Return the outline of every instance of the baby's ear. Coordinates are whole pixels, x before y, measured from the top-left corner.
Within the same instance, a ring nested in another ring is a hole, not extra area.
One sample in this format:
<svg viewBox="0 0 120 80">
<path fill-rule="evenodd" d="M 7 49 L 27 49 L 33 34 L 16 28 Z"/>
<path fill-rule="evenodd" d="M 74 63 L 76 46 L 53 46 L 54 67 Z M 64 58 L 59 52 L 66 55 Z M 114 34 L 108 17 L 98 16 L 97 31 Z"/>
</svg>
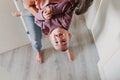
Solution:
<svg viewBox="0 0 120 80">
<path fill-rule="evenodd" d="M 68 33 L 69 38 L 71 39 L 72 35 L 71 33 Z"/>
</svg>

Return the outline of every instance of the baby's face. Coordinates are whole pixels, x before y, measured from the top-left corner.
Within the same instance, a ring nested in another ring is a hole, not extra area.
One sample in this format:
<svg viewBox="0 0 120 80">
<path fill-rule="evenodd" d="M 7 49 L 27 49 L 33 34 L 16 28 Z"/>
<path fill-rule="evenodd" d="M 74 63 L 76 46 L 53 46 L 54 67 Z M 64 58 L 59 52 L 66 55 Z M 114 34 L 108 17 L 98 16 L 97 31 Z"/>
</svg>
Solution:
<svg viewBox="0 0 120 80">
<path fill-rule="evenodd" d="M 71 37 L 70 33 L 64 29 L 60 28 L 56 28 L 58 29 L 54 29 L 51 33 L 50 36 L 50 40 L 53 46 L 56 50 L 64 51 L 68 49 L 69 45 L 69 41 Z"/>
</svg>

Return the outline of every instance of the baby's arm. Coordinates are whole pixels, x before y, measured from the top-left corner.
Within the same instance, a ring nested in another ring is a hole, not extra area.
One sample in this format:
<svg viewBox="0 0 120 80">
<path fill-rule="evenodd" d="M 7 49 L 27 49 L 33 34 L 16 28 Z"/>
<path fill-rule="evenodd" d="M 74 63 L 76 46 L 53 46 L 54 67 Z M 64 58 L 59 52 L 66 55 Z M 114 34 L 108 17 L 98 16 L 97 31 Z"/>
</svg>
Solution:
<svg viewBox="0 0 120 80">
<path fill-rule="evenodd" d="M 71 21 L 72 17 L 73 9 L 72 11 L 72 6 L 70 2 L 61 2 L 63 3 L 59 3 L 58 5 L 53 6 L 49 6 L 49 8 L 52 8 L 57 10 L 53 12 L 55 13 L 52 15 L 55 15 L 51 17 L 53 18 L 49 19 L 54 21 L 54 22 L 62 24 L 60 25 L 66 28 L 67 27 L 68 27 Z M 46 20 L 43 16 L 43 20 L 41 20 L 42 18 L 40 20 L 40 17 L 35 17 L 35 21 L 38 25 L 39 23 L 39 27 L 41 22 L 42 23 L 48 23 L 46 22 L 50 20 Z M 39 14 L 43 14 L 45 12 L 41 10 L 41 13 L 39 12 L 38 11 L 38 16 L 41 16 Z M 44 24 L 41 25 L 42 27 L 43 25 Z M 58 11 L 58 9 L 59 9 L 59 10 Z M 52 11 L 53 11 L 53 10 L 52 9 Z"/>
<path fill-rule="evenodd" d="M 55 15 L 50 19 L 54 19 L 52 20 L 56 21 L 57 24 L 57 22 L 61 24 L 61 26 L 62 26 L 67 29 L 68 29 L 68 28 L 70 25 L 73 13 L 73 11 L 72 6 L 70 2 L 64 2 L 60 4 L 59 4 L 57 8 L 59 8 L 55 10 L 58 10 L 53 13 Z M 62 14 L 59 14 L 60 13 Z"/>
<path fill-rule="evenodd" d="M 51 19 L 52 15 L 52 11 L 51 8 L 47 7 L 44 9 L 39 10 L 37 14 L 34 16 L 39 20 L 46 20 Z"/>
<path fill-rule="evenodd" d="M 57 19 L 61 24 L 64 28 L 68 29 L 68 28 L 70 25 L 73 13 L 73 10 L 72 12 L 71 7 L 69 7 L 64 14 L 61 14 L 61 15 L 57 17 Z"/>
<path fill-rule="evenodd" d="M 50 19 L 54 16 L 56 15 L 60 15 L 63 14 L 64 15 L 67 10 L 67 9 L 71 7 L 71 4 L 69 1 L 66 1 L 62 2 L 55 4 L 50 5 L 45 8 L 41 10 L 39 10 L 38 14 L 36 16 L 39 20 L 43 20 Z M 71 9 L 72 9 L 73 8 L 71 8 Z"/>
<path fill-rule="evenodd" d="M 65 13 L 70 7 L 72 10 L 72 3 L 71 5 L 70 1 L 63 1 L 65 2 L 61 2 L 55 5 L 51 6 L 53 14 L 53 15 L 57 15 L 62 14 L 60 15 L 64 14 L 65 14 Z"/>
</svg>

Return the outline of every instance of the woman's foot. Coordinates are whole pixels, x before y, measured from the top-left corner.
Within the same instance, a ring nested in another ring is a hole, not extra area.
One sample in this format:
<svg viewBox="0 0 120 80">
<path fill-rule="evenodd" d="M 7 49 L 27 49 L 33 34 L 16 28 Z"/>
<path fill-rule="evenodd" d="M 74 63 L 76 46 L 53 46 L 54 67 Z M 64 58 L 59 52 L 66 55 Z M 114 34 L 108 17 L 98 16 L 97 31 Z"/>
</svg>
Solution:
<svg viewBox="0 0 120 80">
<path fill-rule="evenodd" d="M 37 54 L 37 60 L 39 63 L 43 63 L 43 52 L 42 51 L 38 51 Z"/>
<path fill-rule="evenodd" d="M 68 58 L 71 63 L 74 59 L 74 56 L 72 51 L 69 49 L 65 52 L 67 52 Z"/>
</svg>

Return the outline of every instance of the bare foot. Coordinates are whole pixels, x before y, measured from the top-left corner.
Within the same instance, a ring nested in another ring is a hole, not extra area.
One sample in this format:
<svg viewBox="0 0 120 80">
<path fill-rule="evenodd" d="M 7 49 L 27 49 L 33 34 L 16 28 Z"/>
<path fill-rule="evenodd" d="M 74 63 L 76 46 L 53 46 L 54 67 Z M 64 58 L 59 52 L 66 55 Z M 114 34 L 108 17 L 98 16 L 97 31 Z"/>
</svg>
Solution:
<svg viewBox="0 0 120 80">
<path fill-rule="evenodd" d="M 39 63 L 43 63 L 43 52 L 42 51 L 38 51 L 37 54 L 37 60 Z"/>
<path fill-rule="evenodd" d="M 65 52 L 67 52 L 68 58 L 71 63 L 74 59 L 74 56 L 72 51 L 69 49 Z"/>
</svg>

